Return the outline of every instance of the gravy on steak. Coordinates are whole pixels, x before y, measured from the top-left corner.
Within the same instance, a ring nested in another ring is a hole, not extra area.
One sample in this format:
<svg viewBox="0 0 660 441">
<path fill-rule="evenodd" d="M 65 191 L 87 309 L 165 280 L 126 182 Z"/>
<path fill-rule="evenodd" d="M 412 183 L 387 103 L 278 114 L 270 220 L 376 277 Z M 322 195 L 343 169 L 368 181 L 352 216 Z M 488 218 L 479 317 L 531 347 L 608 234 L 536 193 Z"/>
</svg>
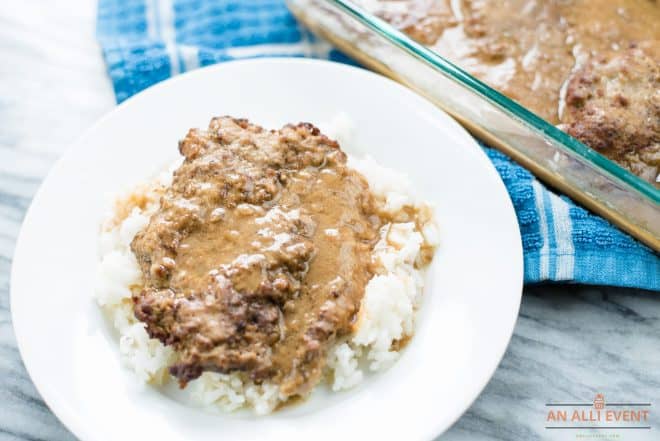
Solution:
<svg viewBox="0 0 660 441">
<path fill-rule="evenodd" d="M 310 124 L 288 125 L 278 131 L 268 131 L 239 118 L 213 118 L 207 130 L 191 130 L 178 146 L 185 159 L 161 198 L 159 209 L 130 245 L 143 272 L 144 288 L 133 296 L 135 317 L 146 324 L 147 334 L 176 349 L 180 359 L 169 370 L 183 386 L 206 371 L 225 373 L 238 372 L 258 383 L 267 380 L 277 382 L 284 397 L 304 395 L 320 380 L 328 347 L 352 330 L 367 281 L 372 277 L 371 254 L 384 221 L 375 208 L 374 199 L 364 178 L 346 166 L 346 156 L 335 143 Z"/>
<path fill-rule="evenodd" d="M 375 13 L 476 76 L 553 124 L 561 124 L 561 128 L 591 147 L 619 163 L 650 182 L 656 182 L 660 168 L 660 5 L 657 0 L 377 0 Z"/>
</svg>

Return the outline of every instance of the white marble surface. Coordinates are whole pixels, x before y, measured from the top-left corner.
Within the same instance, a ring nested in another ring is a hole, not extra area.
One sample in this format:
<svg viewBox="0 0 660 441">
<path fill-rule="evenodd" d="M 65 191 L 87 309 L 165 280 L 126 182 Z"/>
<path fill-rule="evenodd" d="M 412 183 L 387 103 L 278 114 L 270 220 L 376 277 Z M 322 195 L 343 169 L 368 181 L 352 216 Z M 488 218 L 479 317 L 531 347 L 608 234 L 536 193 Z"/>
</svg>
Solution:
<svg viewBox="0 0 660 441">
<path fill-rule="evenodd" d="M 0 7 L 0 188 L 0 440 L 68 440 L 73 438 L 45 406 L 28 377 L 17 350 L 9 309 L 9 275 L 13 250 L 21 221 L 33 195 L 49 168 L 75 138 L 96 119 L 114 106 L 114 100 L 94 36 L 94 0 L 76 1 L 27 0 L 18 2 L 3 1 Z M 660 294 L 628 290 L 553 286 L 526 289 L 519 318 L 511 344 L 499 368 L 487 388 L 470 409 L 443 438 L 449 440 L 491 440 L 578 439 L 572 431 L 549 431 L 545 429 L 546 401 L 591 401 L 596 392 L 601 392 L 611 401 L 654 402 L 650 413 L 652 430 L 598 432 L 616 436 L 602 439 L 660 439 L 660 413 L 655 411 L 660 404 Z"/>
</svg>

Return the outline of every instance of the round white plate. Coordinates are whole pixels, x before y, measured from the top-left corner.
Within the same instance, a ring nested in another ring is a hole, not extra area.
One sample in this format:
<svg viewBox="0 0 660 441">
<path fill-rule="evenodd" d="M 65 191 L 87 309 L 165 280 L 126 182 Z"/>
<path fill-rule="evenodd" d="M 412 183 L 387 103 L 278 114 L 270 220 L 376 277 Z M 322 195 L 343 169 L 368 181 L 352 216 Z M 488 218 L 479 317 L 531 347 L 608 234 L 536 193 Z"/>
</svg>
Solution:
<svg viewBox="0 0 660 441">
<path fill-rule="evenodd" d="M 490 379 L 507 347 L 517 317 L 522 287 L 522 248 L 514 210 L 498 174 L 478 145 L 454 120 L 409 90 L 385 78 L 360 69 L 327 62 L 296 59 L 263 59 L 222 64 L 189 73 L 159 84 L 123 103 L 86 132 L 53 168 L 34 199 L 26 217 L 16 246 L 11 285 L 11 308 L 19 348 L 31 377 L 48 405 L 73 433 L 83 440 L 217 440 L 400 439 L 411 440 L 430 439 L 447 429 L 470 405 Z M 315 393 L 310 400 L 260 418 L 249 413 L 213 415 L 184 405 L 147 386 L 141 386 L 119 361 L 118 343 L 93 300 L 99 224 L 107 203 L 104 195 L 118 192 L 150 177 L 177 155 L 177 143 L 191 127 L 206 127 L 212 115 L 242 116 L 271 129 L 289 122 L 307 121 L 322 125 L 343 111 L 355 125 L 354 144 L 374 157 L 380 164 L 407 173 L 422 196 L 436 205 L 442 241 L 429 273 L 423 306 L 418 315 L 415 336 L 393 368 L 373 376 L 353 390 L 340 393 Z"/>
</svg>

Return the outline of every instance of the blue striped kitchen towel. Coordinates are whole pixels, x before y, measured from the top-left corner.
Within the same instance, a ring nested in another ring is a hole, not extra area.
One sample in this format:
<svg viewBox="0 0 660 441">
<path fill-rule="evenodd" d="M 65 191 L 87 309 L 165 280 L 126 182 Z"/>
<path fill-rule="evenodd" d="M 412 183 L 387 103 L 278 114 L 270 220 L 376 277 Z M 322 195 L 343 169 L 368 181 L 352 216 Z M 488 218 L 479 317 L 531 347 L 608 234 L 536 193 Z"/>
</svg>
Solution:
<svg viewBox="0 0 660 441">
<path fill-rule="evenodd" d="M 282 0 L 99 0 L 97 32 L 118 103 L 151 85 L 182 72 L 215 63 L 241 58 L 267 56 L 306 56 L 350 62 L 347 58 L 324 42 L 316 39 L 296 22 Z M 645 288 L 660 291 L 660 256 L 615 228 L 606 221 L 589 213 L 565 197 L 556 195 L 547 189 L 527 171 L 499 152 L 485 147 L 486 152 L 500 174 L 509 192 L 517 212 L 525 254 L 525 282 L 530 283 L 553 281 Z"/>
</svg>

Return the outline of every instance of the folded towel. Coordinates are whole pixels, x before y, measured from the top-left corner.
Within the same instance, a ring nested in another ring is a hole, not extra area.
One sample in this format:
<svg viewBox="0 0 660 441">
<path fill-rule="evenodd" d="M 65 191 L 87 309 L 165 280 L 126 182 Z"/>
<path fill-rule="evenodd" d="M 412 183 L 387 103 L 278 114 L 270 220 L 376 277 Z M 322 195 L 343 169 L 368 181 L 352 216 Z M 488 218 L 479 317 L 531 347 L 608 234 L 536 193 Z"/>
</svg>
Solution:
<svg viewBox="0 0 660 441">
<path fill-rule="evenodd" d="M 202 66 L 235 59 L 269 56 L 315 57 L 350 63 L 350 60 L 303 28 L 290 13 L 282 0 L 100 0 L 98 10 L 97 36 L 101 44 L 118 103 L 151 85 L 177 74 Z M 584 210 L 565 197 L 557 195 L 547 189 L 527 171 L 499 152 L 484 146 L 485 151 L 498 171 L 508 190 L 516 210 L 521 231 L 525 258 L 525 283 L 535 283 L 549 281 L 621 286 L 660 290 L 660 256 L 602 219 Z"/>
</svg>

